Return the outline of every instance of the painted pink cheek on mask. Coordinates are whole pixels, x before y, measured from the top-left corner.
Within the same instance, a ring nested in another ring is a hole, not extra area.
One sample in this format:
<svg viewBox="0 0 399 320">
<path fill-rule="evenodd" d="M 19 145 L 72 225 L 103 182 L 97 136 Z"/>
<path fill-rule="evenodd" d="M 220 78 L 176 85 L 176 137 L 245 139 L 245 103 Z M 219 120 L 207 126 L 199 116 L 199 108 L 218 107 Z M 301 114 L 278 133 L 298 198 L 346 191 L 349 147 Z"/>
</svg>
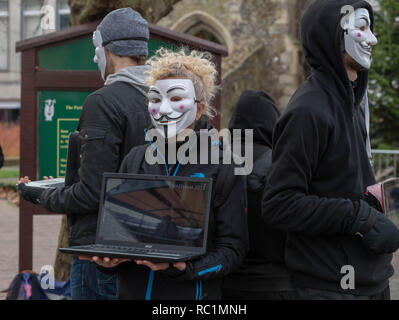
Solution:
<svg viewBox="0 0 399 320">
<path fill-rule="evenodd" d="M 180 105 L 179 109 L 180 107 L 180 110 L 184 110 L 184 105 Z"/>
<path fill-rule="evenodd" d="M 361 35 L 359 32 L 357 35 L 360 39 Z"/>
<path fill-rule="evenodd" d="M 156 114 L 157 110 L 156 112 L 156 109 L 152 109 L 152 113 L 155 114 Z"/>
</svg>

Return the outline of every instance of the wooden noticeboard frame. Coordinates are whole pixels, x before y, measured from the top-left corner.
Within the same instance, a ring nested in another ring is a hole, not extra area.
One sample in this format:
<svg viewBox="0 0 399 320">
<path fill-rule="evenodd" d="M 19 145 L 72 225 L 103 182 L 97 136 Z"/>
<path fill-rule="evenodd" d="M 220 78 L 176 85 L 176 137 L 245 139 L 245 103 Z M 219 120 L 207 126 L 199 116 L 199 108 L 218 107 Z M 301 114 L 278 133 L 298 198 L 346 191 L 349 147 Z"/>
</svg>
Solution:
<svg viewBox="0 0 399 320">
<path fill-rule="evenodd" d="M 20 125 L 21 130 L 20 171 L 20 176 L 28 176 L 33 180 L 38 179 L 38 92 L 45 91 L 94 91 L 102 87 L 103 83 L 99 71 L 93 70 L 53 69 L 43 68 L 40 59 L 40 52 L 49 48 L 54 48 L 70 42 L 91 37 L 98 24 L 97 22 L 77 26 L 61 31 L 21 41 L 16 43 L 16 51 L 21 53 L 21 102 Z M 218 84 L 221 84 L 221 63 L 222 57 L 227 55 L 227 47 L 218 44 L 185 34 L 175 32 L 153 24 L 149 24 L 150 38 L 175 46 L 210 52 L 213 56 L 213 61 L 217 67 L 218 73 Z M 32 269 L 33 252 L 33 215 L 56 214 L 25 201 L 21 201 L 19 218 L 19 270 Z M 221 98 L 220 92 L 213 101 L 213 106 L 220 112 Z M 212 123 L 219 129 L 220 121 L 219 114 Z M 94 56 L 94 46 L 92 53 Z"/>
</svg>

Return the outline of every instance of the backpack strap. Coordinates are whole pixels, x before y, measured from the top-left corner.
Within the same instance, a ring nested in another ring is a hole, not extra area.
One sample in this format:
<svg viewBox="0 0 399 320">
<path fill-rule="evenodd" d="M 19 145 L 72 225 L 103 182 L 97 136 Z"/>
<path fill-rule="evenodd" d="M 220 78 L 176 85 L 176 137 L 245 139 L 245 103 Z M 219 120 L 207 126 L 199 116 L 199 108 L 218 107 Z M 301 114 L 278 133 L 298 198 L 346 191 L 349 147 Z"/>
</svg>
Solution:
<svg viewBox="0 0 399 320">
<path fill-rule="evenodd" d="M 65 186 L 69 186 L 79 181 L 79 175 L 78 171 L 80 166 L 80 157 L 79 157 L 81 146 L 81 140 L 77 132 L 74 132 L 69 135 L 69 139 L 67 155 L 67 162 L 65 178 Z"/>
<path fill-rule="evenodd" d="M 20 273 L 16 275 L 10 285 L 9 290 L 7 295 L 6 300 L 17 300 L 17 299 L 19 295 L 21 283 L 22 283 L 23 275 L 24 274 Z"/>
<path fill-rule="evenodd" d="M 136 147 L 132 150 L 135 151 L 130 154 L 132 155 L 129 159 L 129 173 L 138 174 L 140 170 L 141 166 L 142 163 L 145 157 L 146 150 L 149 145 L 150 144 L 145 144 Z"/>
<path fill-rule="evenodd" d="M 31 273 L 29 279 L 31 286 L 31 300 L 41 300 L 41 292 L 42 288 L 41 287 L 36 273 Z"/>
</svg>

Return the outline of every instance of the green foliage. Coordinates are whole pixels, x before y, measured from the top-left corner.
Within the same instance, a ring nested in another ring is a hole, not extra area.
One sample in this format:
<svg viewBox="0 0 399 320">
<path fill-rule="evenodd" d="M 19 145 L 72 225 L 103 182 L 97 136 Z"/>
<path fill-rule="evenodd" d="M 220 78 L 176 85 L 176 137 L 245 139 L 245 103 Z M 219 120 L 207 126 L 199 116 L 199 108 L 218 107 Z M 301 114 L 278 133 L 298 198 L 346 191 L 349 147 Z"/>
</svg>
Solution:
<svg viewBox="0 0 399 320">
<path fill-rule="evenodd" d="M 382 147 L 399 148 L 399 0 L 380 0 L 380 10 L 375 12 L 375 24 L 374 31 L 378 39 L 378 43 L 373 50 L 373 64 L 371 69 L 369 85 L 370 96 L 372 141 L 373 147 Z"/>
</svg>

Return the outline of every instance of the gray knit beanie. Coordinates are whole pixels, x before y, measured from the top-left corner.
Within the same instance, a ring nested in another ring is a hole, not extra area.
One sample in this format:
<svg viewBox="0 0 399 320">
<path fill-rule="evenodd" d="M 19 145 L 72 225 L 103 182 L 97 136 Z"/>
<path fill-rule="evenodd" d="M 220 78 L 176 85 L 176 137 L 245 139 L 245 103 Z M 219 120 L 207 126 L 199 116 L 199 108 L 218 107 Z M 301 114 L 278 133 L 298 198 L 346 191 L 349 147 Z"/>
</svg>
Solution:
<svg viewBox="0 0 399 320">
<path fill-rule="evenodd" d="M 101 32 L 101 36 L 103 41 L 103 46 L 113 53 L 120 56 L 148 56 L 148 49 L 149 31 L 147 21 L 137 12 L 130 8 L 120 8 L 122 9 L 117 9 L 107 14 L 97 28 Z"/>
</svg>

